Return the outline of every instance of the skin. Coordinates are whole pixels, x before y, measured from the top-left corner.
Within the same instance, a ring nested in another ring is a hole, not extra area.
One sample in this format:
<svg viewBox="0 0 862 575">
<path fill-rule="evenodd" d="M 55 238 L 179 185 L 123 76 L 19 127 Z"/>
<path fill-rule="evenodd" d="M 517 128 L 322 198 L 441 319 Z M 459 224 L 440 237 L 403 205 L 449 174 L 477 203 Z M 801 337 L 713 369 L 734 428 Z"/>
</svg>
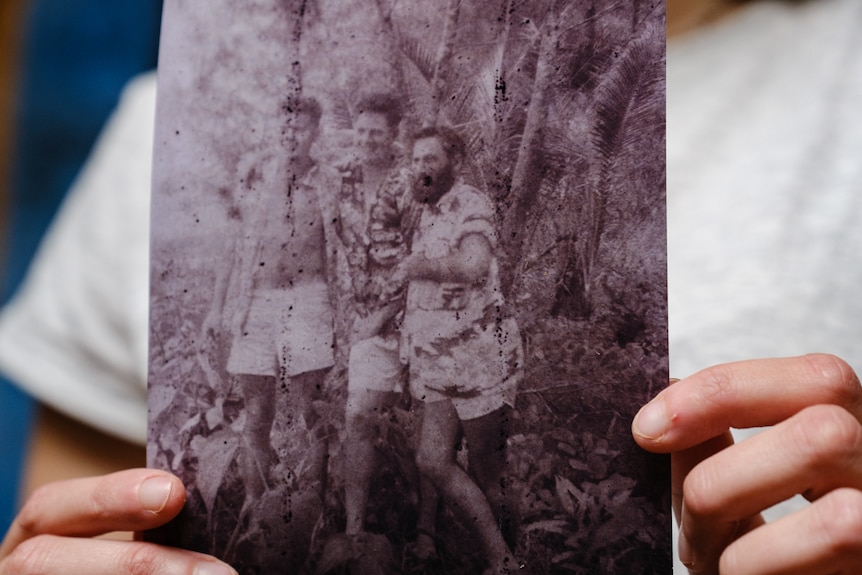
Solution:
<svg viewBox="0 0 862 575">
<path fill-rule="evenodd" d="M 667 0 L 666 9 L 667 34 L 669 39 L 686 34 L 706 25 L 726 17 L 740 8 L 745 4 L 745 0 Z"/>
<path fill-rule="evenodd" d="M 414 199 L 420 203 L 435 204 L 449 189 L 442 180 L 445 174 L 450 176 L 460 171 L 461 159 L 449 159 L 439 138 L 432 137 L 419 139 L 414 142 L 411 163 L 412 176 L 414 180 L 412 191 Z"/>
<path fill-rule="evenodd" d="M 479 234 L 470 234 L 462 239 L 457 250 L 445 257 L 430 259 L 422 253 L 412 253 L 402 263 L 408 279 L 469 283 L 487 276 L 493 258 L 492 249 L 486 238 Z M 440 141 L 436 138 L 424 138 L 414 142 L 411 167 L 414 180 L 414 198 L 422 203 L 436 204 L 448 189 L 440 189 L 436 185 L 440 180 L 441 174 L 449 170 L 457 175 L 462 163 L 458 160 L 453 160 L 451 164 Z"/>
<path fill-rule="evenodd" d="M 351 407 L 346 414 L 347 434 L 344 451 L 347 467 L 353 470 L 350 481 L 345 484 L 346 533 L 353 535 L 365 531 L 365 524 L 369 487 L 376 464 L 376 454 L 374 445 L 377 435 L 372 414 L 376 413 L 394 403 L 393 393 L 365 389 L 364 393 L 352 395 L 349 403 Z M 397 127 L 390 127 L 384 114 L 373 112 L 364 112 L 354 120 L 353 139 L 353 152 L 362 165 L 366 207 L 374 198 L 374 194 L 392 167 L 394 158 L 393 144 L 397 134 Z M 350 342 L 354 343 L 375 336 L 387 320 L 398 311 L 396 307 L 385 307 L 363 318 L 356 318 L 351 331 Z"/>
<path fill-rule="evenodd" d="M 835 356 L 819 354 L 792 358 L 747 361 L 716 366 L 674 383 L 643 408 L 633 422 L 633 437 L 645 450 L 672 455 L 672 487 L 674 510 L 681 527 L 679 556 L 692 573 L 748 575 L 785 574 L 852 574 L 862 570 L 862 389 L 850 365 Z M 760 514 L 766 508 L 800 493 L 813 505 L 767 525 Z M 770 426 L 766 431 L 734 446 L 729 429 Z"/>
<path fill-rule="evenodd" d="M 119 469 L 144 463 L 144 448 L 109 437 L 51 410 L 43 409 L 38 418 L 25 473 L 26 502 L 0 545 L 0 573 L 90 574 L 94 575 L 124 573 L 157 573 L 199 575 L 228 575 L 236 573 L 232 568 L 210 557 L 188 551 L 165 548 L 133 540 L 134 533 L 164 524 L 179 512 L 185 499 L 184 489 L 178 478 L 164 472 L 148 469 Z"/>
<path fill-rule="evenodd" d="M 398 126 L 389 126 L 386 115 L 375 112 L 364 112 L 357 117 L 354 122 L 354 152 L 363 167 L 363 172 L 367 190 L 376 190 L 394 165 L 395 153 L 393 145 L 398 134 Z"/>
<path fill-rule="evenodd" d="M 282 144 L 290 160 L 303 164 L 311 162 L 311 149 L 319 133 L 319 127 L 317 122 L 311 115 L 302 113 L 289 116 L 285 121 L 282 130 Z"/>
<path fill-rule="evenodd" d="M 634 439 L 647 450 L 672 454 L 674 507 L 683 524 L 684 556 L 700 573 L 763 574 L 853 574 L 862 572 L 862 498 L 859 469 L 860 397 L 859 382 L 846 363 L 832 356 L 817 355 L 782 359 L 754 360 L 717 366 L 674 383 L 649 404 L 660 407 L 658 421 L 667 423 L 663 434 L 646 428 L 647 416 L 640 413 L 633 425 Z M 236 572 L 213 559 L 183 550 L 165 549 L 134 541 L 106 541 L 83 537 L 98 533 L 141 530 L 162 524 L 178 513 L 184 495 L 181 483 L 158 471 L 137 469 L 105 475 L 106 471 L 144 460 L 143 447 L 124 445 L 77 422 L 59 425 L 54 417 L 39 417 L 36 437 L 63 437 L 64 449 L 38 439 L 32 443 L 28 469 L 49 469 L 48 473 L 30 473 L 25 495 L 27 502 L 0 548 L 0 573 L 89 574 L 116 573 L 227 574 Z M 809 508 L 765 526 L 759 514 L 781 493 L 803 492 L 814 502 Z M 708 8 L 714 0 L 667 0 L 668 36 L 686 33 L 696 27 L 682 17 L 690 10 Z M 170 495 L 160 512 L 145 511 L 137 496 L 144 479 L 163 476 L 171 483 Z M 729 427 L 772 425 L 768 430 L 738 445 L 730 445 Z M 69 479 L 90 474 L 101 474 L 84 480 Z M 736 534 L 725 535 L 736 522 Z"/>
<path fill-rule="evenodd" d="M 639 413 L 633 424 L 633 437 L 645 450 L 671 454 L 674 512 L 681 526 L 679 556 L 692 573 L 748 575 L 783 574 L 850 574 L 862 572 L 862 476 L 860 472 L 862 397 L 858 379 L 846 362 L 830 355 L 812 355 L 794 358 L 755 360 L 716 366 L 672 384 Z M 745 1 L 695 0 L 667 0 L 667 37 L 674 39 L 743 8 Z M 767 525 L 760 512 L 796 494 L 803 494 L 813 505 Z M 729 429 L 769 426 L 769 429 L 735 446 Z"/>
</svg>

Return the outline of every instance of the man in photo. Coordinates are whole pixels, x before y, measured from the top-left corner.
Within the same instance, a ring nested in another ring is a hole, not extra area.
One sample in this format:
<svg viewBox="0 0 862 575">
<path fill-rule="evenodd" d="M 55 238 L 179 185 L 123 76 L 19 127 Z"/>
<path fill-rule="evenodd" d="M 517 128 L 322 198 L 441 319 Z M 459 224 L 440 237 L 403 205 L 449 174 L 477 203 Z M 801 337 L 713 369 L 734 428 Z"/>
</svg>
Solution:
<svg viewBox="0 0 862 575">
<path fill-rule="evenodd" d="M 375 442 L 379 434 L 377 420 L 379 413 L 395 404 L 404 390 L 406 375 L 399 353 L 399 327 L 403 313 L 404 281 L 393 273 L 407 253 L 418 208 L 413 202 L 409 189 L 409 176 L 396 145 L 402 116 L 401 103 L 394 94 L 377 93 L 365 96 L 358 103 L 353 124 L 353 161 L 343 168 L 343 181 L 339 203 L 339 234 L 346 256 L 346 271 L 340 283 L 348 284 L 349 298 L 347 320 L 349 327 L 348 393 L 346 415 L 345 463 L 350 472 L 345 485 L 346 534 L 353 535 L 364 533 L 370 485 L 377 463 Z M 420 505 L 417 540 L 413 549 L 422 559 L 434 554 L 433 532 L 437 497 L 431 485 L 420 480 Z"/>
<path fill-rule="evenodd" d="M 485 194 L 467 184 L 458 176 L 466 155 L 464 141 L 451 129 L 430 127 L 420 130 L 415 136 L 412 151 L 412 196 L 423 208 L 412 241 L 411 253 L 401 266 L 409 282 L 402 336 L 402 352 L 409 363 L 411 393 L 425 404 L 416 461 L 422 474 L 430 478 L 441 493 L 460 511 L 480 538 L 488 564 L 488 573 L 514 572 L 519 568 L 505 540 L 500 525 L 509 530 L 502 475 L 506 460 L 506 443 L 517 384 L 522 375 L 523 354 L 518 330 L 514 320 L 505 316 L 494 251 L 497 243 L 492 202 Z M 463 436 L 467 441 L 469 469 L 464 469 L 455 458 Z"/>
<path fill-rule="evenodd" d="M 324 231 L 326 206 L 330 204 L 339 184 L 337 173 L 318 165 L 309 153 L 318 133 L 321 106 L 312 98 L 291 98 L 282 106 L 282 153 L 254 162 L 242 179 L 242 186 L 231 214 L 238 226 L 232 257 L 217 278 L 211 310 L 203 323 L 204 341 L 212 344 L 223 332 L 231 339 L 226 371 L 237 383 L 243 397 L 247 418 L 244 432 L 251 450 L 242 465 L 247 495 L 258 495 L 281 479 L 273 475 L 279 460 L 270 438 L 276 414 L 277 392 L 288 394 L 289 413 L 279 413 L 288 428 L 307 430 L 315 418 L 310 402 L 321 388 L 326 373 L 333 364 L 333 314 L 327 282 Z M 326 468 L 323 445 L 310 473 L 320 481 Z M 284 187 L 272 187 L 272 182 L 285 183 Z"/>
</svg>

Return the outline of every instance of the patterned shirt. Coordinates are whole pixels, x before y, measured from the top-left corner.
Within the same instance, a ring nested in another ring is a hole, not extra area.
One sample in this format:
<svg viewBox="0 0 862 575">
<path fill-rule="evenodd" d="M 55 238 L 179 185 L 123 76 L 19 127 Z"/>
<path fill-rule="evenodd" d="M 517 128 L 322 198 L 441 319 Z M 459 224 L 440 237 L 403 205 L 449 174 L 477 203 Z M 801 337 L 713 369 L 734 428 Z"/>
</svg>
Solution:
<svg viewBox="0 0 862 575">
<path fill-rule="evenodd" d="M 343 172 L 338 204 L 339 216 L 335 227 L 343 249 L 342 273 L 339 284 L 350 296 L 354 316 L 365 316 L 403 297 L 405 285 L 392 276 L 394 268 L 410 250 L 409 241 L 420 211 L 410 195 L 408 171 L 404 169 L 393 169 L 376 190 L 367 190 L 360 166 L 351 166 Z M 383 331 L 395 328 L 394 322 L 390 321 Z"/>
<path fill-rule="evenodd" d="M 513 405 L 516 386 L 522 375 L 523 355 L 519 332 L 514 319 L 504 315 L 496 258 L 492 258 L 487 275 L 472 282 L 413 280 L 409 283 L 402 332 L 402 357 L 411 367 L 411 381 L 419 379 L 423 386 L 453 397 L 467 398 L 490 394 L 501 394 L 504 402 Z M 485 237 L 494 252 L 497 245 L 493 206 L 489 198 L 478 190 L 459 181 L 435 205 L 424 208 L 412 241 L 412 251 L 433 260 L 446 257 L 458 250 L 463 238 L 475 234 Z"/>
<path fill-rule="evenodd" d="M 463 332 L 495 321 L 503 302 L 499 284 L 496 259 L 493 259 L 488 277 L 469 283 L 416 280 L 410 282 L 406 306 L 405 330 L 409 330 L 412 343 L 420 347 L 440 345 L 443 340 L 460 338 Z M 494 209 L 488 197 L 476 189 L 457 181 L 435 206 L 426 207 L 422 212 L 412 243 L 413 253 L 423 253 L 429 260 L 448 256 L 458 248 L 462 239 L 469 235 L 478 234 L 485 238 L 494 251 L 497 244 L 494 220 Z"/>
</svg>

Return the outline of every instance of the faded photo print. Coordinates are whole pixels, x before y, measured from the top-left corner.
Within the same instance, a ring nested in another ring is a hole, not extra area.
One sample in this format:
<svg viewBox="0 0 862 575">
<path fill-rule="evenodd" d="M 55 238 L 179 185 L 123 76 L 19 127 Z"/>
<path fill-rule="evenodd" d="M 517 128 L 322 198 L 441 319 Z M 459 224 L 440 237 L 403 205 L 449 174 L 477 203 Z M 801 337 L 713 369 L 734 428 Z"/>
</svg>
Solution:
<svg viewBox="0 0 862 575">
<path fill-rule="evenodd" d="M 630 423 L 638 407 L 667 383 L 665 203 L 665 81 L 664 2 L 652 0 L 166 0 L 162 35 L 152 209 L 149 464 L 181 476 L 190 494 L 180 518 L 148 539 L 217 555 L 245 574 L 662 574 L 671 573 L 669 460 L 639 451 L 630 436 Z"/>
</svg>

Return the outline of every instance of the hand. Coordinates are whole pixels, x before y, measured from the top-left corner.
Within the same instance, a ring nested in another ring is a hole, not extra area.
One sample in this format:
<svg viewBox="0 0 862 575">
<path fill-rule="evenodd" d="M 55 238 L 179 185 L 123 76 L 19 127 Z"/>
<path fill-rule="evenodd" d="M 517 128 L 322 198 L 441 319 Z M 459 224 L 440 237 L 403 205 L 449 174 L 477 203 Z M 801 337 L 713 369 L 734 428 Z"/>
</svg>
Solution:
<svg viewBox="0 0 862 575">
<path fill-rule="evenodd" d="M 862 392 L 858 378 L 845 362 L 830 355 L 808 355 L 796 358 L 747 361 L 716 366 L 674 383 L 643 408 L 633 422 L 633 436 L 644 449 L 672 454 L 673 509 L 680 524 L 680 559 L 695 573 L 747 575 L 776 574 L 850 574 L 862 572 Z M 769 524 L 763 522 L 761 511 L 796 494 L 803 494 L 813 504 Z M 728 429 L 773 426 L 735 446 Z"/>
<path fill-rule="evenodd" d="M 379 333 L 386 319 L 378 313 L 373 313 L 367 316 L 355 318 L 353 322 L 349 340 L 351 344 L 373 337 Z"/>
<path fill-rule="evenodd" d="M 185 500 L 185 491 L 179 479 L 165 472 L 149 469 L 134 469 L 98 477 L 71 480 L 49 484 L 37 490 L 26 503 L 12 524 L 0 548 L 0 574 L 22 574 L 103 575 L 123 573 L 138 575 L 152 574 L 179 575 L 236 575 L 236 571 L 212 557 L 188 551 L 164 547 L 140 541 L 122 541 L 87 538 L 116 531 L 140 531 L 163 525 L 179 513 Z"/>
</svg>

